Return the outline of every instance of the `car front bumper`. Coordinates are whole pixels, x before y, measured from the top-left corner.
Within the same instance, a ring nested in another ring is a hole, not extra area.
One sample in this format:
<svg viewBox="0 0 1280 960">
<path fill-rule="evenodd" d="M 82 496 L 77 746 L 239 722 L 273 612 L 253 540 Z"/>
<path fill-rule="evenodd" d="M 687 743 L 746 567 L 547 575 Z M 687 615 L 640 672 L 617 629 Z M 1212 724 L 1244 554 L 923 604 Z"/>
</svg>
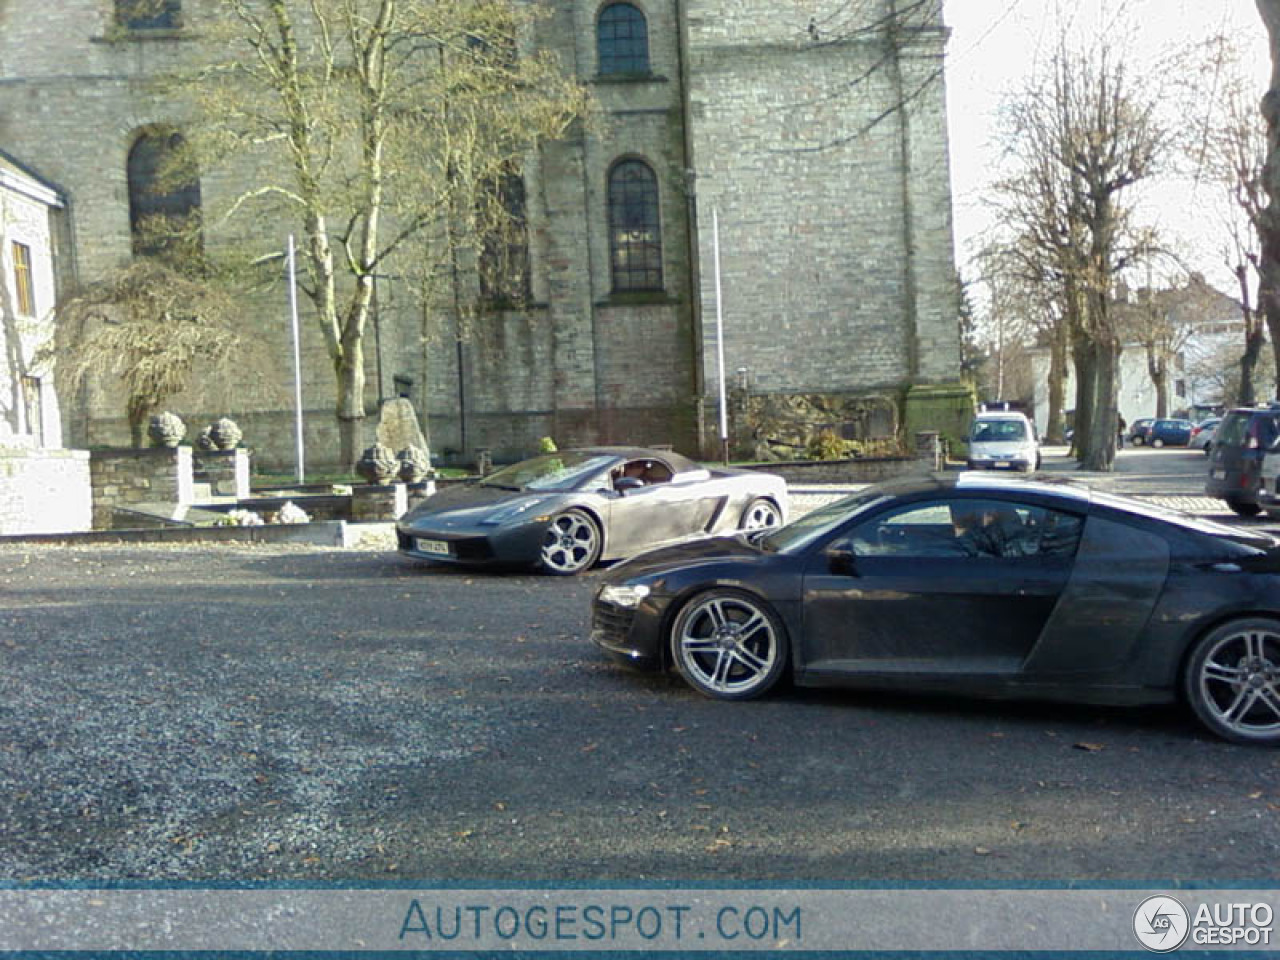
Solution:
<svg viewBox="0 0 1280 960">
<path fill-rule="evenodd" d="M 980 460 L 968 459 L 967 464 L 968 468 L 976 470 L 981 469 L 1026 471 L 1035 465 L 1025 457 L 1012 457 L 1003 459 L 984 459 Z"/>
<path fill-rule="evenodd" d="M 425 524 L 397 525 L 397 548 L 401 554 L 417 559 L 471 566 L 532 566 L 539 561 L 546 523 L 530 523 L 510 526 L 493 526 L 435 527 Z"/>
<path fill-rule="evenodd" d="M 654 670 L 663 668 L 667 660 L 663 648 L 663 625 L 670 598 L 651 596 L 633 607 L 624 607 L 601 600 L 598 591 L 592 605 L 591 641 L 619 662 Z"/>
</svg>

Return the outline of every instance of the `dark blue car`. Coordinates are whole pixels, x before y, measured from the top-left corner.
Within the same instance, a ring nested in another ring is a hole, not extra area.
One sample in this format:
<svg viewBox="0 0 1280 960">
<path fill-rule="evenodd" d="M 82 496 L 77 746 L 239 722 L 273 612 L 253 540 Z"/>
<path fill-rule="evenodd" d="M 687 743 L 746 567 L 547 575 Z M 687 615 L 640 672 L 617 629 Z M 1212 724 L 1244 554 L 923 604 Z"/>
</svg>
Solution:
<svg viewBox="0 0 1280 960">
<path fill-rule="evenodd" d="M 1185 446 L 1189 444 L 1194 426 L 1189 420 L 1181 419 L 1157 419 L 1151 426 L 1145 442 L 1154 447 L 1173 446 Z"/>
</svg>

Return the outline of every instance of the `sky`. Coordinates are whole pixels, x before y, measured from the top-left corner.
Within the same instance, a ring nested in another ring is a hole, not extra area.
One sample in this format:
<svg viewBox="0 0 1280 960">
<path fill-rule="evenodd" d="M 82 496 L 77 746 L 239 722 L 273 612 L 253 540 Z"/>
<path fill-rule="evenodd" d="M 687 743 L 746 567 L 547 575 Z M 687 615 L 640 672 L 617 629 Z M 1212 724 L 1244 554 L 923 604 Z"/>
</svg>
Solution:
<svg viewBox="0 0 1280 960">
<path fill-rule="evenodd" d="M 945 0 L 944 17 L 952 30 L 946 74 L 950 134 L 957 264 L 963 268 L 980 243 L 982 232 L 991 226 L 993 215 L 982 199 L 1001 157 L 995 141 L 996 115 L 1002 97 L 1017 90 L 1038 64 L 1050 56 L 1056 43 L 1059 15 L 1070 18 L 1082 29 L 1092 30 L 1099 22 L 1109 23 L 1108 36 L 1122 37 L 1144 65 L 1176 44 L 1228 31 L 1241 39 L 1252 76 L 1256 72 L 1259 96 L 1264 92 L 1270 69 L 1264 29 L 1253 0 Z M 1196 266 L 1220 287 L 1231 282 L 1215 253 L 1216 243 L 1203 229 L 1214 219 L 1206 213 L 1206 191 L 1182 182 L 1152 195 L 1152 216 L 1161 226 L 1195 250 Z"/>
</svg>

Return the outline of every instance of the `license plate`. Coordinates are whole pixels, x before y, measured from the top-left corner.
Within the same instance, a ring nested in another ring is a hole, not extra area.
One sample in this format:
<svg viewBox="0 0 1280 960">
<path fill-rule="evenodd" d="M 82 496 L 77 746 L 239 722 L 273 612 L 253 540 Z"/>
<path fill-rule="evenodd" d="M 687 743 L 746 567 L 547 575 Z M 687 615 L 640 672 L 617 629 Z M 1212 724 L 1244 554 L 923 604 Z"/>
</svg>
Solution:
<svg viewBox="0 0 1280 960">
<path fill-rule="evenodd" d="M 1011 466 L 1010 461 L 997 461 L 993 464 L 995 468 L 1007 468 Z"/>
<path fill-rule="evenodd" d="M 1210 475 L 1212 479 L 1221 479 L 1225 476 L 1225 471 L 1217 469 L 1210 470 Z"/>
<path fill-rule="evenodd" d="M 443 541 L 428 539 L 418 538 L 416 542 L 417 548 L 420 552 L 439 555 L 449 555 L 450 551 L 449 544 Z"/>
</svg>

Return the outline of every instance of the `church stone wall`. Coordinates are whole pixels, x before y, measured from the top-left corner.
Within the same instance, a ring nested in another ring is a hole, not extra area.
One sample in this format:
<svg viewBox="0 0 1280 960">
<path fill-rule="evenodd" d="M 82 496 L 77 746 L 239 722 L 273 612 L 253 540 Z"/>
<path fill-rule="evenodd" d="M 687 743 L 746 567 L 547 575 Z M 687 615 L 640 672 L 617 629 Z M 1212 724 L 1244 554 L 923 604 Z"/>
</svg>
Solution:
<svg viewBox="0 0 1280 960">
<path fill-rule="evenodd" d="M 882 35 L 854 33 L 863 23 L 842 22 L 852 7 L 835 1 L 779 10 L 767 0 L 689 0 L 690 102 L 697 200 L 705 379 L 711 390 L 717 381 L 712 216 L 718 212 L 726 372 L 731 383 L 744 367 L 752 390 L 763 392 L 809 391 L 843 392 L 887 387 L 930 377 L 955 378 L 958 361 L 942 84 L 931 84 L 902 111 L 893 108 L 919 88 L 922 71 L 939 69 L 944 33 L 925 30 L 899 59 L 901 78 Z"/>
<path fill-rule="evenodd" d="M 852 96 L 831 98 L 831 90 L 858 80 L 883 52 L 875 42 L 814 43 L 806 26 L 850 5 L 832 0 L 796 7 L 769 0 L 633 0 L 648 17 L 652 76 L 625 80 L 598 77 L 594 25 L 600 2 L 552 2 L 536 42 L 555 49 L 567 69 L 592 86 L 600 116 L 529 159 L 526 176 L 534 297 L 526 310 L 479 317 L 460 329 L 448 308 L 434 311 L 427 324 L 414 297 L 390 278 L 379 281 L 378 314 L 366 336 L 367 410 L 404 389 L 432 430 L 432 445 L 466 459 L 483 446 L 498 459 L 528 452 L 544 434 L 560 443 L 661 442 L 695 453 L 695 409 L 716 384 L 710 211 L 720 211 L 728 368 L 748 367 L 753 390 L 848 392 L 952 376 L 957 368 L 942 86 L 933 87 L 907 121 L 912 140 L 904 159 L 901 116 L 894 114 L 862 136 L 832 145 L 896 98 L 895 78 L 874 70 Z M 59 0 L 32 13 L 0 2 L 0 145 L 67 191 L 76 274 L 88 281 L 130 258 L 126 158 L 138 129 L 150 124 L 184 125 L 182 108 L 147 82 L 154 73 L 202 61 L 200 24 L 221 6 L 214 0 L 183 0 L 184 29 L 169 37 L 111 39 L 113 0 Z M 191 425 L 229 414 L 244 426 L 258 465 L 292 463 L 292 353 L 283 283 L 245 302 L 246 326 L 257 333 L 271 372 L 246 371 L 212 387 L 206 381 L 169 405 Z M 643 157 L 659 178 L 665 288 L 652 295 L 617 296 L 610 287 L 607 181 L 610 166 L 624 157 Z M 308 462 L 332 467 L 337 453 L 333 369 L 305 297 L 300 297 Z M 105 375 L 87 395 L 68 402 L 73 442 L 121 443 L 123 404 Z M 242 218 L 236 233 L 205 238 L 215 254 L 223 242 L 258 254 L 281 250 L 291 225 L 284 216 Z M 229 169 L 200 178 L 205 210 L 218 211 L 258 171 Z M 942 34 L 921 39 L 919 53 L 902 57 L 903 85 L 936 65 Z"/>
</svg>

